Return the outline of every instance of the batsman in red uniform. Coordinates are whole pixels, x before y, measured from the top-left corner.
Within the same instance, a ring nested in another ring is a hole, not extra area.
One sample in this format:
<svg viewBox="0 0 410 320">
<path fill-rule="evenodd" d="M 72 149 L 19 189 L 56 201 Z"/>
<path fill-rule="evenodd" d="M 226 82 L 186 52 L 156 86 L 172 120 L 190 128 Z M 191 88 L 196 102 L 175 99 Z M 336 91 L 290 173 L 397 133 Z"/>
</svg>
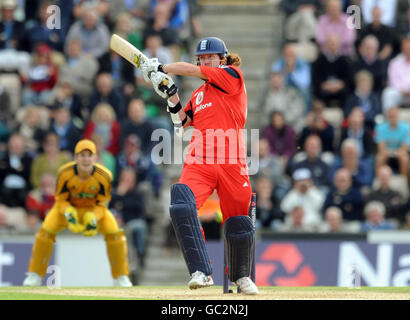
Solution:
<svg viewBox="0 0 410 320">
<path fill-rule="evenodd" d="M 255 243 L 254 227 L 248 213 L 252 190 L 247 172 L 246 153 L 243 134 L 247 113 L 247 97 L 243 75 L 239 67 L 242 61 L 238 55 L 228 53 L 225 43 L 219 38 L 211 37 L 200 40 L 196 47 L 197 65 L 181 62 L 161 66 L 156 58 L 148 60 L 141 66 L 146 80 L 151 80 L 157 93 L 168 100 L 168 108 L 176 127 L 194 126 L 193 134 L 179 183 L 173 185 L 171 189 L 171 197 L 170 216 L 191 277 L 188 285 L 192 289 L 213 285 L 212 269 L 205 245 L 197 215 L 197 211 L 216 188 L 218 193 L 224 224 L 224 230 L 229 279 L 233 282 L 246 294 L 258 294 L 258 289 L 250 278 L 252 256 Z M 183 108 L 180 102 L 176 87 L 168 73 L 176 75 L 196 77 L 206 82 L 194 91 L 189 102 Z"/>
</svg>

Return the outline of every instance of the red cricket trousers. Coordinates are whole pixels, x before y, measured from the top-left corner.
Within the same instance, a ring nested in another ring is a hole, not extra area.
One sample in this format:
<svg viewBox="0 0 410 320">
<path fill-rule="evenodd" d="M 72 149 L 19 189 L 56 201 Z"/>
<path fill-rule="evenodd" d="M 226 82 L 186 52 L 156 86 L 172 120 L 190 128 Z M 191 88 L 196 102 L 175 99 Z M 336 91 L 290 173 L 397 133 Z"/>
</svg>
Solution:
<svg viewBox="0 0 410 320">
<path fill-rule="evenodd" d="M 249 206 L 252 192 L 249 177 L 247 174 L 247 164 L 184 164 L 184 166 L 179 182 L 188 185 L 192 190 L 196 200 L 197 209 L 199 210 L 207 199 L 213 192 L 216 188 L 220 201 L 220 205 L 223 217 L 223 223 L 230 217 L 241 215 L 248 215 Z"/>
</svg>

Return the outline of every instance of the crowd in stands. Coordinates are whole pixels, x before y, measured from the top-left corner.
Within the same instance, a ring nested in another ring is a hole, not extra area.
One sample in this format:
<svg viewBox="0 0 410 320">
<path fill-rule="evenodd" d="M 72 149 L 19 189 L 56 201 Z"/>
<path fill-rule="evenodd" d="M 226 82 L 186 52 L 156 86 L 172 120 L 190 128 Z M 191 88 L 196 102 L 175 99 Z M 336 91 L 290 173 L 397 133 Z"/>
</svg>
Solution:
<svg viewBox="0 0 410 320">
<path fill-rule="evenodd" d="M 181 59 L 189 54 L 191 41 L 201 32 L 197 17 L 198 7 L 197 1 L 179 0 L 32 0 L 28 1 L 0 0 L 0 230 L 35 232 L 53 204 L 57 172 L 61 165 L 73 160 L 74 145 L 81 139 L 86 138 L 96 142 L 98 153 L 98 162 L 110 169 L 113 175 L 113 193 L 110 207 L 121 226 L 129 230 L 130 240 L 135 246 L 141 265 L 145 254 L 147 229 L 152 221 L 147 203 L 157 201 L 164 182 L 164 173 L 153 162 L 150 155 L 152 147 L 151 134 L 158 127 L 172 129 L 172 123 L 164 107 L 164 102 L 142 78 L 132 65 L 109 48 L 110 35 L 116 32 L 150 57 L 158 57 L 165 64 Z"/>
<path fill-rule="evenodd" d="M 294 1 L 282 0 L 279 4 L 285 15 L 282 55 L 272 62 L 266 98 L 260 106 L 262 127 L 259 147 L 260 167 L 258 174 L 252 177 L 257 194 L 258 226 L 280 232 L 366 232 L 372 230 L 408 229 L 410 213 L 409 189 L 410 179 L 409 169 L 410 131 L 410 4 L 408 0 L 379 1 L 375 0 L 350 1 L 346 0 L 302 0 Z"/>
</svg>

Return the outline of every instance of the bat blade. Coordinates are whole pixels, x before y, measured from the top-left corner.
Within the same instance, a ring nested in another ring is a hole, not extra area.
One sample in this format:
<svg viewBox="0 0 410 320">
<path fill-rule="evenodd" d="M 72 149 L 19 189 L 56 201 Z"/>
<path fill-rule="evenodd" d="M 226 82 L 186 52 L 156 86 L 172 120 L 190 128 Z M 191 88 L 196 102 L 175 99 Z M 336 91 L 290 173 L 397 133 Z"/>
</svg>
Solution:
<svg viewBox="0 0 410 320">
<path fill-rule="evenodd" d="M 138 68 L 141 68 L 141 64 L 148 59 L 142 52 L 130 43 L 121 37 L 116 34 L 112 34 L 110 41 L 110 48 L 121 56 L 128 61 Z"/>
</svg>

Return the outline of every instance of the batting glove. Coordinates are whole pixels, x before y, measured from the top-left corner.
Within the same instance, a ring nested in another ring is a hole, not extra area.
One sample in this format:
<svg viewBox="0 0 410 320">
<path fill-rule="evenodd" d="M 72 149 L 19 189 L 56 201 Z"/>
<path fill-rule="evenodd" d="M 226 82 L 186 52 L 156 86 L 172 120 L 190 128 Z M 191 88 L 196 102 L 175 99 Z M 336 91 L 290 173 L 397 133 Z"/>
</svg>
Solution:
<svg viewBox="0 0 410 320">
<path fill-rule="evenodd" d="M 85 228 L 85 229 L 82 234 L 89 237 L 94 236 L 98 233 L 97 220 L 97 219 L 94 213 L 90 211 L 89 211 L 84 214 L 83 220 Z"/>
<path fill-rule="evenodd" d="M 157 58 L 153 58 L 144 62 L 141 66 L 141 70 L 145 81 L 148 82 L 150 81 L 152 74 L 158 72 L 162 72 L 164 73 L 163 67 L 159 62 Z"/>
<path fill-rule="evenodd" d="M 64 213 L 68 226 L 69 230 L 74 233 L 78 233 L 83 232 L 85 228 L 84 225 L 80 224 L 79 222 L 77 210 L 72 206 L 68 206 L 70 207 L 67 207 Z"/>
<path fill-rule="evenodd" d="M 155 73 L 151 75 L 151 79 L 153 86 L 154 89 L 158 95 L 165 99 L 167 99 L 177 93 L 178 89 L 174 83 L 174 82 L 171 77 L 162 72 L 155 72 Z"/>
</svg>

